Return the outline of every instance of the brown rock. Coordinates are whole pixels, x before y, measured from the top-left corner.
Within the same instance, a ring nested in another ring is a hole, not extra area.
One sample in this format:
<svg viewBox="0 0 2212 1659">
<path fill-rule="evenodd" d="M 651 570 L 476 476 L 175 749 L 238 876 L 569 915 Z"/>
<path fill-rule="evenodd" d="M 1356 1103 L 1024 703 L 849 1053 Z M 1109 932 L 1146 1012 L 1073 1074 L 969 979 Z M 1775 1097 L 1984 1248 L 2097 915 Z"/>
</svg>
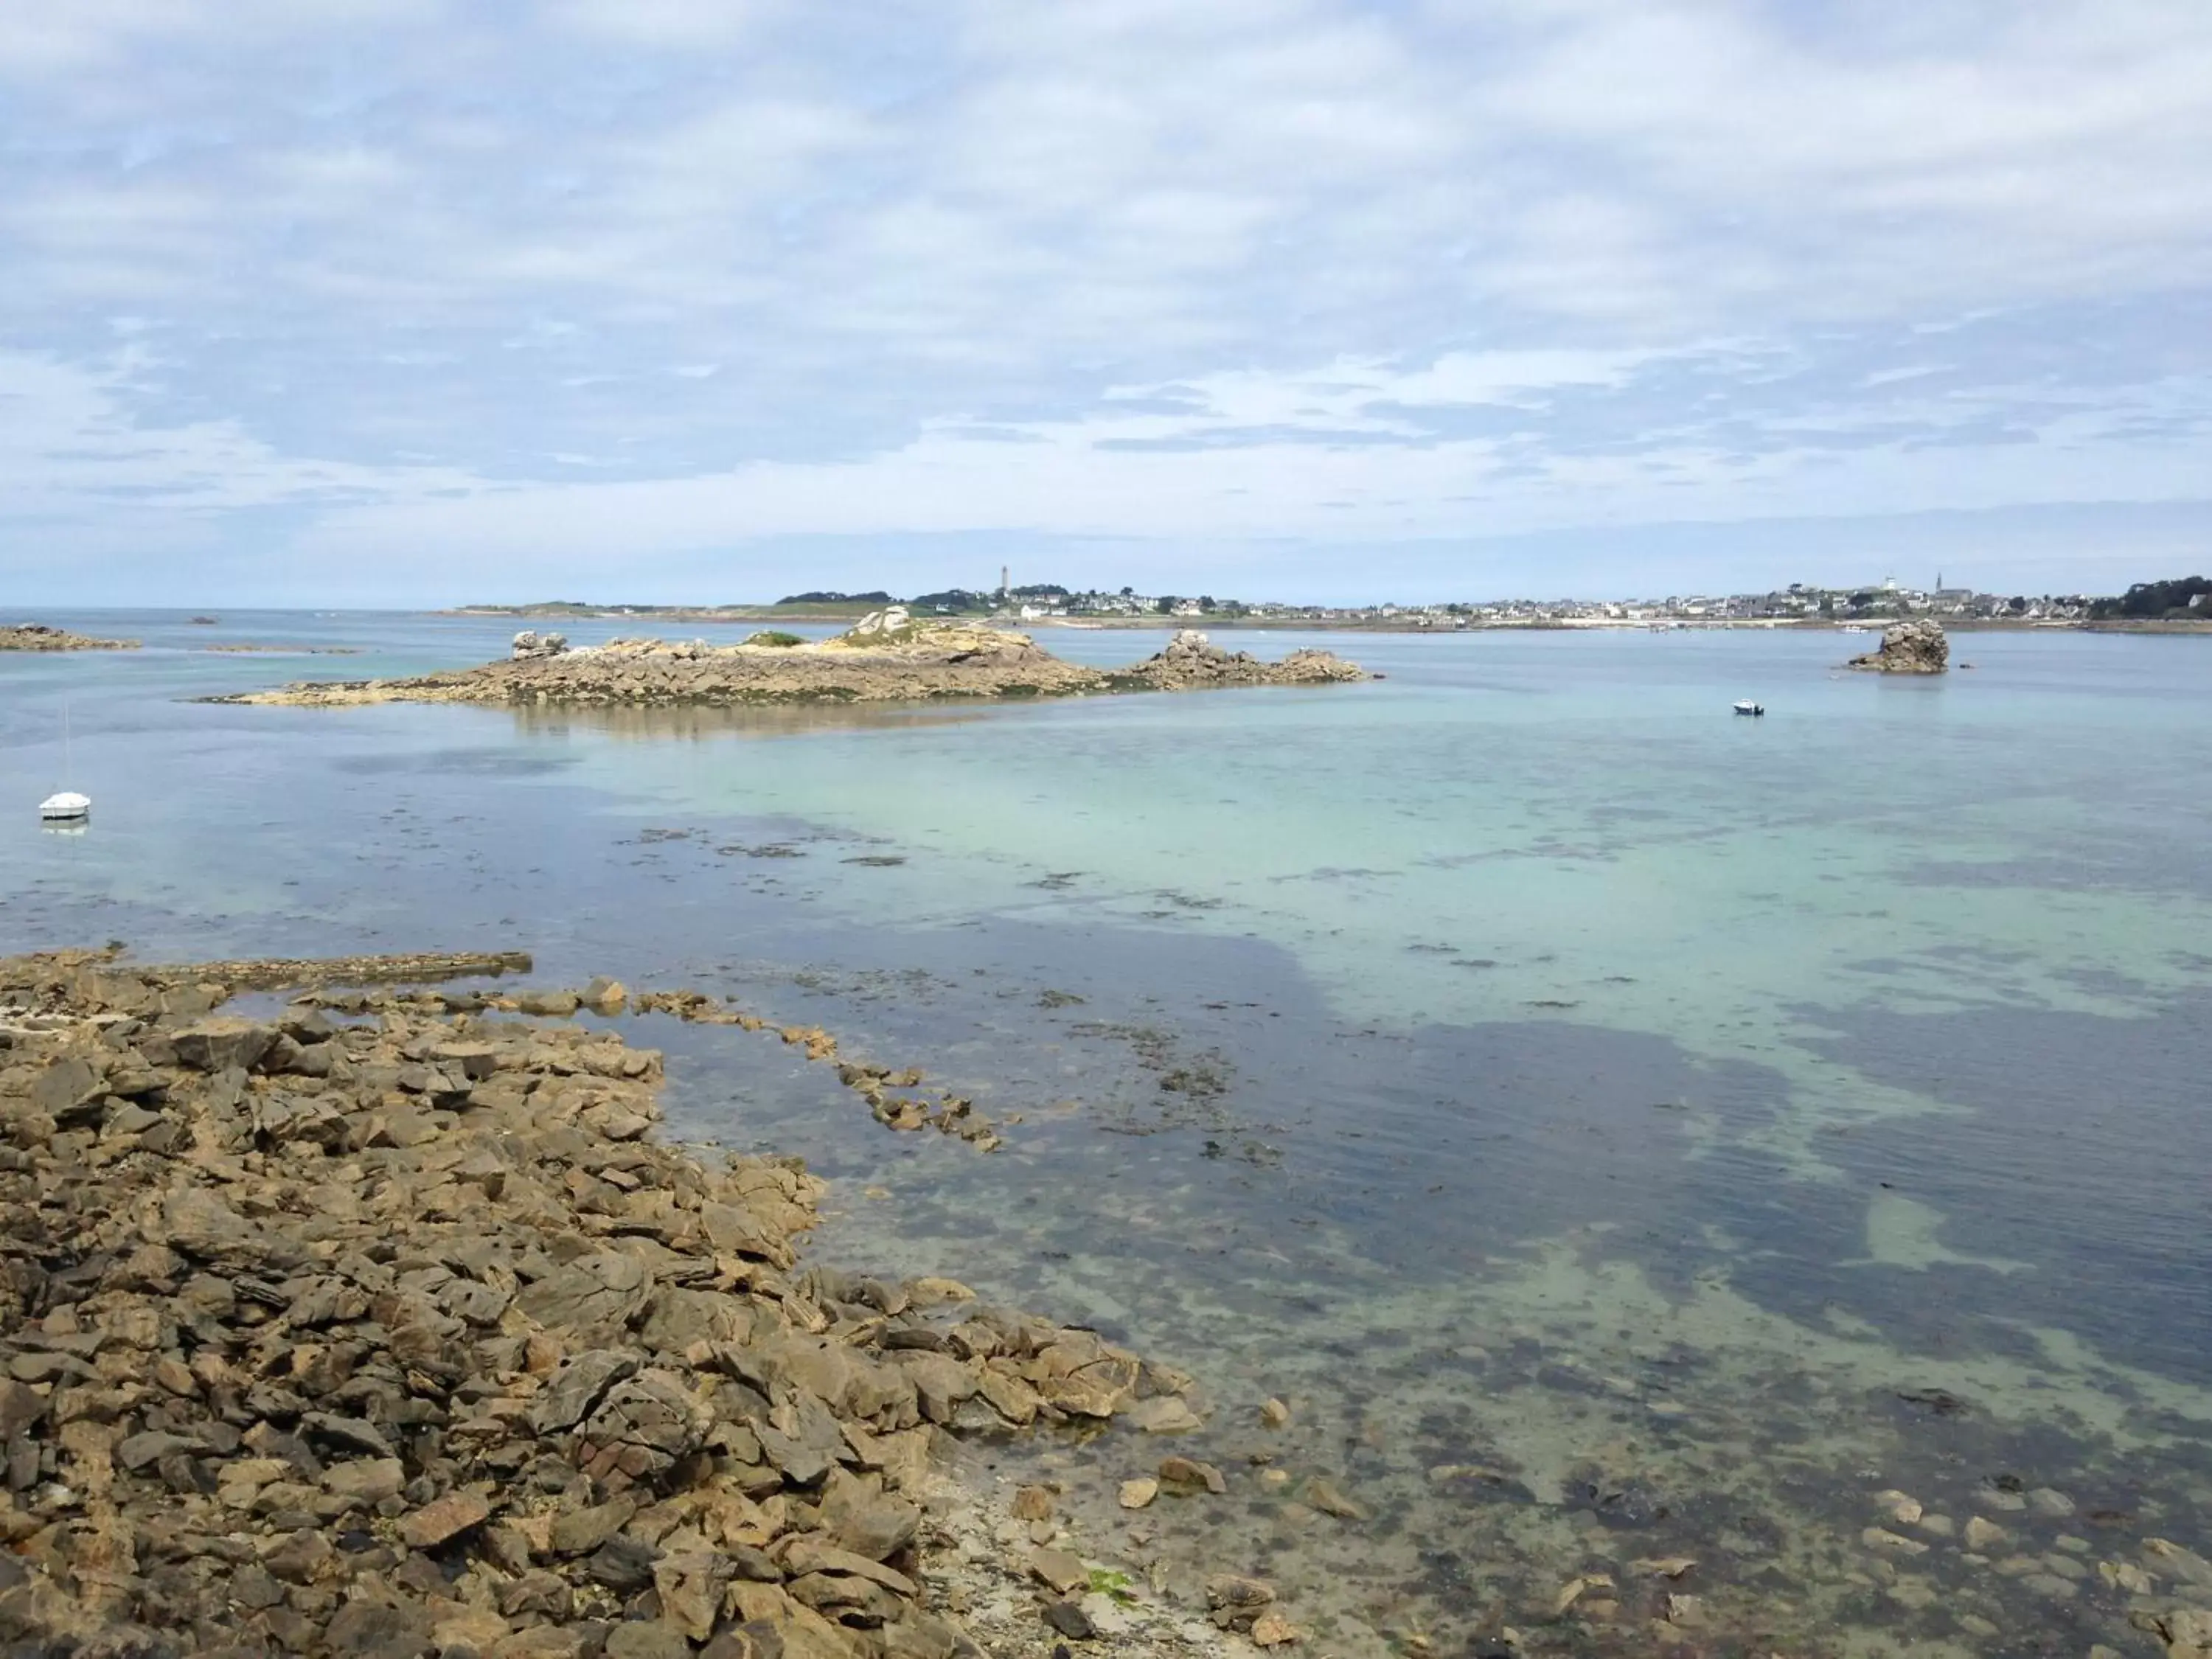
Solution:
<svg viewBox="0 0 2212 1659">
<path fill-rule="evenodd" d="M 1018 1489 L 1011 1505 L 1011 1513 L 1017 1519 L 1026 1521 L 1042 1521 L 1050 1518 L 1055 1508 L 1055 1497 L 1051 1488 L 1030 1484 Z"/>
<path fill-rule="evenodd" d="M 448 1493 L 407 1516 L 400 1523 L 401 1538 L 411 1549 L 430 1550 L 486 1520 L 490 1513 L 489 1503 L 478 1493 L 464 1490 Z"/>
<path fill-rule="evenodd" d="M 1157 1472 L 1160 1481 L 1169 1488 L 1188 1491 L 1201 1489 L 1215 1495 L 1226 1493 L 1226 1481 L 1218 1469 L 1210 1464 L 1180 1455 L 1172 1455 L 1162 1460 Z"/>
<path fill-rule="evenodd" d="M 1071 1552 L 1055 1548 L 1040 1548 L 1032 1552 L 1030 1560 L 1030 1571 L 1036 1578 L 1062 1595 L 1088 1585 L 1090 1579 L 1089 1571 L 1080 1558 Z"/>
</svg>

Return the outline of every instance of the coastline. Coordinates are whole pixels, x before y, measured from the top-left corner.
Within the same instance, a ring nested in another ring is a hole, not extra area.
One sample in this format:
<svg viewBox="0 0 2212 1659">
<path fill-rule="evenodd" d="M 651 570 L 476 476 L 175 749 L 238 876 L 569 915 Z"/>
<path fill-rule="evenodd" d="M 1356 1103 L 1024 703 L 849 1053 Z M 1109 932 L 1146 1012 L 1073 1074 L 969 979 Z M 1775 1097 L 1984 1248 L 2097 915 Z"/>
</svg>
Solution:
<svg viewBox="0 0 2212 1659">
<path fill-rule="evenodd" d="M 620 987 L 509 994 L 501 989 L 319 991 L 232 1016 L 233 986 L 196 969 L 128 968 L 111 949 L 0 960 L 0 1192 L 5 1192 L 10 1461 L 0 1617 L 9 1640 L 137 1639 L 136 1651 L 447 1652 L 621 1659 L 946 1659 L 978 1650 L 964 1619 L 1013 1653 L 1097 1632 L 1133 1653 L 1233 1651 L 1232 1629 L 1266 1646 L 1298 1639 L 1263 1583 L 1217 1573 L 1197 1607 L 1173 1607 L 1085 1552 L 1044 1486 L 1001 1495 L 947 1469 L 960 1438 L 1197 1427 L 1206 1406 L 1192 1380 L 1069 1328 L 982 1304 L 955 1281 L 865 1279 L 798 1258 L 826 1184 L 787 1158 L 731 1154 L 718 1165 L 654 1139 L 661 1057 L 558 1012 L 626 1006 Z M 309 983 L 411 971 L 367 963 L 211 963 L 238 984 Z M 1219 1476 L 1170 1455 L 1157 1481 L 1208 1486 Z"/>
<path fill-rule="evenodd" d="M 1401 618 L 1335 619 L 1311 617 L 1239 617 L 1211 612 L 1195 616 L 1098 616 L 1022 617 L 1011 613 L 958 618 L 961 626 L 1091 631 L 1174 632 L 1196 627 L 1212 632 L 1261 632 L 1445 635 L 1467 632 L 1582 632 L 1765 631 L 1844 633 L 1854 628 L 1875 634 L 1904 618 L 1884 616 L 1858 619 L 1735 617 L 1473 619 L 1450 628 Z M 425 613 L 438 617 L 526 621 L 592 620 L 752 628 L 779 622 L 808 624 L 850 623 L 863 613 L 860 609 L 664 606 L 461 607 Z M 2212 635 L 2212 622 L 2116 619 L 2094 621 L 1937 617 L 1948 632 L 2003 633 L 2073 632 Z"/>
</svg>

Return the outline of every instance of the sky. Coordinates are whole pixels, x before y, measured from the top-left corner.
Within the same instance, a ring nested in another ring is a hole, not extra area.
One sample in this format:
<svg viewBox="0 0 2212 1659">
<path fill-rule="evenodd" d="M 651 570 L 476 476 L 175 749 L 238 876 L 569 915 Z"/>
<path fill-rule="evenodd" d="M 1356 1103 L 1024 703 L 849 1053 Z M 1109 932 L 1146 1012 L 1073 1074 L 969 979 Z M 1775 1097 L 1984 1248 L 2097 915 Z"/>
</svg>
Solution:
<svg viewBox="0 0 2212 1659">
<path fill-rule="evenodd" d="M 1638 595 L 1879 580 L 2090 592 L 2212 567 L 2212 14 L 2204 0 L 74 0 L 21 11 L 0 33 L 0 604 L 440 605 L 475 600 L 732 601 L 823 586 L 912 592 L 1013 580 L 1310 600 Z"/>
</svg>

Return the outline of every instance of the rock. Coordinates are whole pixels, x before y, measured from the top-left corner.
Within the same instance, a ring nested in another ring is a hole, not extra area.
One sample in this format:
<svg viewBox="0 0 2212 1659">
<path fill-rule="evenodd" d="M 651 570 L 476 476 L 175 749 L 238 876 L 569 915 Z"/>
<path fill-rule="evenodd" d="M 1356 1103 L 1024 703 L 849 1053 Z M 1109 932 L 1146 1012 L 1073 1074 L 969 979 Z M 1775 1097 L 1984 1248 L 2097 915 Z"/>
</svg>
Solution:
<svg viewBox="0 0 2212 1659">
<path fill-rule="evenodd" d="M 693 1645 L 680 1629 L 661 1620 L 647 1622 L 627 1622 L 616 1625 L 608 1633 L 603 1650 L 606 1659 L 690 1659 Z"/>
<path fill-rule="evenodd" d="M 830 640 L 779 647 L 751 643 L 720 647 L 698 643 L 627 638 L 580 650 L 547 649 L 554 635 L 520 635 L 502 660 L 406 679 L 306 683 L 220 699 L 230 702 L 330 707 L 410 701 L 538 706 L 741 706 L 764 702 L 916 701 L 934 698 L 1023 697 L 1180 690 L 1224 685 L 1316 684 L 1364 679 L 1364 672 L 1323 651 L 1299 650 L 1273 664 L 1214 647 L 1200 633 L 1181 634 L 1159 654 L 1128 670 L 1109 672 L 1061 661 L 1024 635 L 968 622 L 912 618 L 893 610 L 870 615 L 848 633 Z"/>
<path fill-rule="evenodd" d="M 1156 1471 L 1160 1482 L 1169 1488 L 1188 1491 L 1202 1490 L 1215 1495 L 1224 1494 L 1227 1489 L 1225 1480 L 1218 1469 L 1210 1464 L 1180 1455 L 1173 1455 L 1162 1460 Z"/>
<path fill-rule="evenodd" d="M 1149 1506 L 1156 1498 L 1160 1488 L 1158 1480 L 1148 1477 L 1129 1480 L 1121 1483 L 1118 1492 L 1118 1500 L 1121 1507 L 1128 1510 L 1141 1510 Z"/>
<path fill-rule="evenodd" d="M 1892 1489 L 1875 1494 L 1875 1504 L 1899 1524 L 1912 1525 L 1919 1521 L 1923 1512 L 1923 1506 L 1917 1500 L 1901 1492 Z"/>
<path fill-rule="evenodd" d="M 1207 1606 L 1216 1624 L 1225 1628 L 1241 1625 L 1246 1629 L 1275 1599 L 1275 1591 L 1266 1581 L 1224 1573 L 1207 1578 L 1204 1589 Z"/>
<path fill-rule="evenodd" d="M 1272 1429 L 1280 1429 L 1289 1423 L 1291 1415 L 1289 1407 L 1279 1399 L 1272 1397 L 1261 1403 L 1258 1414 L 1263 1426 Z"/>
<path fill-rule="evenodd" d="M 1323 1478 L 1316 1476 L 1309 1481 L 1304 1489 L 1304 1501 L 1316 1510 L 1337 1518 L 1361 1521 L 1370 1519 L 1370 1513 L 1365 1508 L 1343 1494 L 1333 1483 Z"/>
<path fill-rule="evenodd" d="M 1850 659 L 1846 665 L 1854 669 L 1887 673 L 1916 674 L 1941 674 L 1948 669 L 1949 646 L 1941 624 L 1929 618 L 1917 618 L 1898 623 L 1887 629 L 1878 651 Z"/>
<path fill-rule="evenodd" d="M 1201 1420 L 1182 1398 L 1172 1395 L 1161 1395 L 1139 1401 L 1125 1413 L 1132 1425 L 1151 1434 L 1167 1434 L 1193 1431 L 1204 1426 Z"/>
<path fill-rule="evenodd" d="M 1018 1488 L 1010 1506 L 1010 1513 L 1017 1519 L 1026 1521 L 1043 1521 L 1052 1516 L 1055 1505 L 1054 1495 L 1049 1487 L 1030 1485 Z"/>
<path fill-rule="evenodd" d="M 490 1513 L 490 1505 L 482 1495 L 468 1491 L 454 1491 L 405 1516 L 399 1527 L 401 1539 L 412 1549 L 430 1550 L 485 1521 Z"/>
<path fill-rule="evenodd" d="M 2145 1626 L 2158 1634 L 2166 1644 L 2166 1659 L 2212 1659 L 2212 1611 L 2184 1607 L 2149 1617 Z"/>
<path fill-rule="evenodd" d="M 1987 1553 L 2002 1546 L 2010 1538 L 2008 1529 L 1977 1515 L 1968 1519 L 1962 1535 L 1967 1549 L 1978 1553 Z"/>
<path fill-rule="evenodd" d="M 210 1073 L 252 1069 L 275 1042 L 279 1034 L 274 1027 L 236 1017 L 217 1016 L 206 1018 L 173 1032 L 170 1039 L 179 1062 L 198 1071 Z"/>
<path fill-rule="evenodd" d="M 1254 1620 L 1249 1632 L 1250 1639 L 1257 1647 L 1267 1648 L 1293 1644 L 1303 1639 L 1303 1634 L 1279 1613 L 1270 1610 L 1261 1614 Z"/>
<path fill-rule="evenodd" d="M 99 1103 L 106 1092 L 100 1077 L 87 1060 L 80 1056 L 70 1056 L 50 1063 L 31 1085 L 30 1097 L 32 1106 L 54 1118 L 58 1127 L 70 1127 L 80 1109 Z"/>
<path fill-rule="evenodd" d="M 1929 1547 L 1926 1544 L 1879 1528 L 1870 1527 L 1863 1529 L 1861 1534 L 1863 1543 L 1869 1548 L 1893 1554 L 1915 1556 L 1925 1553 Z"/>
<path fill-rule="evenodd" d="M 2054 1489 L 2045 1487 L 2032 1490 L 2027 1494 L 2029 1513 L 2046 1518 L 2063 1518 L 2070 1516 L 2075 1512 L 2075 1505 L 2067 1495 Z"/>
<path fill-rule="evenodd" d="M 592 979 L 587 983 L 582 994 L 583 1005 L 602 1014 L 611 1014 L 620 1011 L 629 999 L 628 990 L 621 981 L 600 975 Z"/>
<path fill-rule="evenodd" d="M 714 1633 L 726 1589 L 735 1574 L 732 1562 L 717 1553 L 703 1550 L 663 1556 L 653 1567 L 653 1581 L 658 1595 L 663 1619 L 694 1640 L 703 1641 Z"/>
<path fill-rule="evenodd" d="M 292 1533 L 262 1555 L 261 1565 L 271 1577 L 294 1584 L 307 1584 L 321 1575 L 333 1562 L 337 1554 L 331 1544 L 315 1531 L 304 1528 Z"/>
<path fill-rule="evenodd" d="M 636 1504 L 624 1498 L 574 1510 L 557 1516 L 550 1525 L 550 1549 L 562 1556 L 581 1556 L 594 1552 L 623 1528 L 635 1511 Z"/>
<path fill-rule="evenodd" d="M 521 630 L 515 635 L 511 644 L 510 656 L 513 660 L 536 660 L 557 657 L 568 651 L 568 641 L 564 635 L 550 631 L 542 633 L 533 630 Z"/>
<path fill-rule="evenodd" d="M 1093 1640 L 1097 1634 L 1095 1626 L 1079 1603 L 1066 1601 L 1048 1603 L 1042 1610 L 1043 1621 L 1058 1633 L 1075 1640 Z"/>
<path fill-rule="evenodd" d="M 1089 1585 L 1089 1571 L 1080 1558 L 1071 1552 L 1053 1548 L 1038 1548 L 1031 1553 L 1029 1565 L 1031 1575 L 1062 1595 Z"/>
</svg>

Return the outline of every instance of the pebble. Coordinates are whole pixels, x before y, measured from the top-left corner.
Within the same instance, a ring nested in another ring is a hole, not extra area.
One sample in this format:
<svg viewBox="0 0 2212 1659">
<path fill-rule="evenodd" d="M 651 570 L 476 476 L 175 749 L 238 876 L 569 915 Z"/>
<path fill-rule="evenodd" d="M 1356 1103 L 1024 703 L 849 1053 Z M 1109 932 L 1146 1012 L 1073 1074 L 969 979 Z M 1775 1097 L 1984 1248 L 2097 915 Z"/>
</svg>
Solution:
<svg viewBox="0 0 2212 1659">
<path fill-rule="evenodd" d="M 1160 1489 L 1159 1482 L 1154 1478 L 1142 1477 L 1121 1482 L 1118 1492 L 1118 1501 L 1121 1508 L 1133 1510 L 1145 1509 L 1155 1500 Z"/>
<path fill-rule="evenodd" d="M 1964 1539 L 1968 1548 L 1985 1552 L 2004 1542 L 2009 1535 L 2006 1528 L 1979 1516 L 1970 1517 L 1964 1528 Z"/>
<path fill-rule="evenodd" d="M 1271 1429 L 1279 1429 L 1287 1425 L 1291 1414 L 1289 1407 L 1279 1398 L 1270 1398 L 1263 1402 L 1258 1410 L 1262 1425 Z"/>
</svg>

